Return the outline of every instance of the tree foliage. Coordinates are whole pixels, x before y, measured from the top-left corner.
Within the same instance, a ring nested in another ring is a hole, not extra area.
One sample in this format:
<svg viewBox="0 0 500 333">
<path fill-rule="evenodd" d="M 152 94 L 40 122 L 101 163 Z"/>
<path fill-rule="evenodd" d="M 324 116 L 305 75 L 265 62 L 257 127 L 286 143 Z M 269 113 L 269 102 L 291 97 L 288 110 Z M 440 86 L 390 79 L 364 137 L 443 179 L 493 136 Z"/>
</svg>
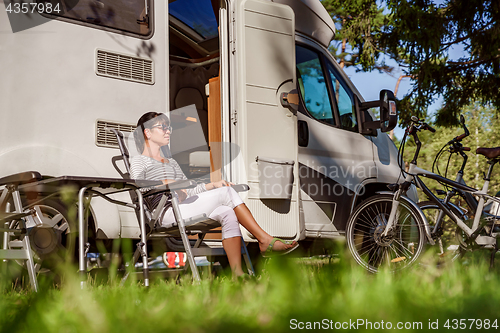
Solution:
<svg viewBox="0 0 500 333">
<path fill-rule="evenodd" d="M 444 106 L 437 112 L 436 123 L 442 125 L 456 125 L 459 114 L 462 108 L 475 101 L 485 104 L 490 103 L 500 110 L 500 16 L 500 0 L 387 0 L 381 1 L 389 14 L 384 15 L 382 9 L 378 8 L 376 2 L 363 0 L 329 1 L 324 0 L 323 3 L 340 29 L 336 41 L 346 40 L 351 47 L 351 59 L 343 51 L 338 53 L 338 47 L 331 49 L 342 59 L 350 59 L 349 65 L 355 65 L 364 70 L 374 70 L 382 54 L 388 54 L 403 67 L 406 75 L 412 77 L 413 89 L 400 103 L 401 119 L 407 118 L 411 115 L 425 115 L 427 107 L 440 95 L 444 96 Z"/>
<path fill-rule="evenodd" d="M 335 37 L 335 41 L 330 47 L 330 51 L 340 60 L 341 66 L 354 66 L 361 70 L 368 71 L 375 69 L 382 71 L 388 71 L 392 70 L 381 61 L 382 49 L 380 43 L 382 28 L 388 23 L 388 18 L 373 0 L 352 0 L 348 1 L 336 0 L 322 0 L 322 3 L 332 17 L 338 30 Z"/>
<path fill-rule="evenodd" d="M 436 122 L 443 125 L 454 124 L 461 109 L 473 101 L 478 101 L 484 104 L 490 102 L 496 107 L 500 109 L 500 97 L 497 90 L 500 85 L 500 0 L 448 0 L 439 6 L 429 0 L 386 0 L 387 8 L 392 12 L 390 23 L 385 27 L 381 42 L 389 53 L 403 64 L 407 65 L 407 73 L 414 78 L 414 87 L 410 95 L 406 96 L 406 106 L 411 106 L 414 112 L 422 112 L 439 94 L 444 97 L 444 107 L 437 113 Z M 463 53 L 458 59 L 453 57 L 454 52 Z"/>
</svg>

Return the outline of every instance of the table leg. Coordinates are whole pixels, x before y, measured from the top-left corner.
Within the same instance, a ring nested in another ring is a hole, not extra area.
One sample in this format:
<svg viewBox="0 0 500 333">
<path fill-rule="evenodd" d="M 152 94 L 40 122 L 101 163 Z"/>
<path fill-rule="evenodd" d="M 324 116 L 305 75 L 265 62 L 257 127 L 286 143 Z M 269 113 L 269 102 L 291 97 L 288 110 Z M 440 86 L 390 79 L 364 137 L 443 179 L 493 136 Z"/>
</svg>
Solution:
<svg viewBox="0 0 500 333">
<path fill-rule="evenodd" d="M 86 284 L 86 269 L 85 246 L 85 235 L 86 225 L 84 217 L 84 195 L 88 187 L 84 187 L 80 189 L 78 197 L 78 207 L 79 229 L 79 267 L 80 283 L 82 290 Z"/>
</svg>

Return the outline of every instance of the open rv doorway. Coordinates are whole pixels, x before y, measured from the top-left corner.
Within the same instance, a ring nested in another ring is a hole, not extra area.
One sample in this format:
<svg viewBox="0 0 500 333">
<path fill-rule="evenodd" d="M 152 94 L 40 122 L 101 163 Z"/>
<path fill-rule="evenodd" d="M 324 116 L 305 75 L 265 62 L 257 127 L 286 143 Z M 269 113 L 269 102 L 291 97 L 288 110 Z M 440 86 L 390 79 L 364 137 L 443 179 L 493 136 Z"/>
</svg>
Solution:
<svg viewBox="0 0 500 333">
<path fill-rule="evenodd" d="M 173 156 L 179 164 L 188 178 L 197 179 L 208 182 L 217 180 L 221 178 L 221 157 L 220 144 L 211 145 L 210 142 L 218 143 L 222 141 L 221 134 L 221 122 L 220 83 L 221 62 L 219 28 L 219 1 L 212 0 L 176 0 L 169 3 L 169 87 L 171 118 L 173 127 L 171 149 Z M 192 115 L 185 112 L 182 108 L 195 104 L 196 114 Z"/>
<path fill-rule="evenodd" d="M 241 195 L 258 222 L 266 231 L 275 236 L 298 240 L 301 230 L 299 212 L 297 148 L 297 115 L 281 104 L 280 94 L 295 89 L 295 26 L 293 10 L 289 6 L 256 0 L 222 2 L 206 0 L 177 0 L 169 3 L 170 51 L 170 111 L 195 103 L 204 136 L 210 145 L 210 151 L 180 149 L 174 125 L 171 149 L 187 176 L 196 178 L 196 171 L 210 170 L 210 181 L 225 179 L 250 185 L 250 192 Z M 286 169 L 290 176 L 270 177 L 280 182 L 287 178 L 280 189 L 267 181 L 258 179 L 258 159 L 261 165 Z M 229 147 L 238 147 L 237 151 L 230 151 Z M 186 117 L 181 114 L 180 121 L 184 121 Z"/>
<path fill-rule="evenodd" d="M 173 129 L 170 147 L 173 157 L 179 164 L 188 178 L 207 183 L 223 179 L 230 180 L 230 175 L 225 173 L 223 165 L 223 153 L 227 154 L 229 143 L 225 144 L 222 136 L 223 128 L 223 98 L 227 101 L 226 89 L 222 92 L 221 86 L 228 83 L 227 54 L 223 47 L 227 44 L 227 16 L 224 1 L 214 0 L 177 0 L 169 2 L 169 76 L 170 114 Z M 220 234 L 209 234 L 204 239 L 220 239 Z"/>
</svg>

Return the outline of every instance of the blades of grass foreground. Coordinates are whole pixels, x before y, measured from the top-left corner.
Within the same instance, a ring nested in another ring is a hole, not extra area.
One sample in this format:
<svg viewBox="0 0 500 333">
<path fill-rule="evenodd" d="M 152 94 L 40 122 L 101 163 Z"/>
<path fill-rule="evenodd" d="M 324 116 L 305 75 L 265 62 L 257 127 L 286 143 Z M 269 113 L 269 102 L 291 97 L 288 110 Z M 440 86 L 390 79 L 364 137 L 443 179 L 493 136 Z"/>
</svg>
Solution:
<svg viewBox="0 0 500 333">
<path fill-rule="evenodd" d="M 228 331 L 247 332 L 288 331 L 296 322 L 345 322 L 361 320 L 368 322 L 421 322 L 423 330 L 427 328 L 429 321 L 466 318 L 496 318 L 500 295 L 496 290 L 500 280 L 498 271 L 489 271 L 485 260 L 442 268 L 417 267 L 396 275 L 382 269 L 379 274 L 370 275 L 341 256 L 340 262 L 330 264 L 314 260 L 308 264 L 296 259 L 274 258 L 268 261 L 258 279 L 242 283 L 237 283 L 226 277 L 204 280 L 198 285 L 192 283 L 188 275 L 177 281 L 156 280 L 148 290 L 136 282 L 122 287 L 117 282 L 106 285 L 91 285 L 85 290 L 80 289 L 76 274 L 69 274 L 60 289 L 47 288 L 38 294 L 26 291 L 12 290 L 4 291 L 0 301 L 0 332 L 7 332 L 164 332 L 209 332 Z M 361 330 L 367 327 L 356 327 Z"/>
</svg>

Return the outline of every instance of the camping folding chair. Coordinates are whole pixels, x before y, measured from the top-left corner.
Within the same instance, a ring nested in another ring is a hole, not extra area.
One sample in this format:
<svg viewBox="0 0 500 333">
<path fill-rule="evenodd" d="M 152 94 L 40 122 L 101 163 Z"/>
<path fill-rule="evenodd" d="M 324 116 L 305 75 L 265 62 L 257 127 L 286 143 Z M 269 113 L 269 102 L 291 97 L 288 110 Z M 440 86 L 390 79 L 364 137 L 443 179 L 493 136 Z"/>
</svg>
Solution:
<svg viewBox="0 0 500 333">
<path fill-rule="evenodd" d="M 31 248 L 28 233 L 29 227 L 34 227 L 36 224 L 41 223 L 36 211 L 34 209 L 25 211 L 23 208 L 21 197 L 18 189 L 19 185 L 43 179 L 38 172 L 24 172 L 0 178 L 0 186 L 5 186 L 0 197 L 0 232 L 3 233 L 3 245 L 0 251 L 0 259 L 7 260 L 21 260 L 25 262 L 28 273 L 31 286 L 34 291 L 38 291 L 38 286 L 33 255 L 34 253 Z M 10 211 L 12 203 L 14 206 L 14 211 Z"/>
<path fill-rule="evenodd" d="M 217 228 L 220 227 L 220 223 L 211 219 L 205 214 L 186 219 L 182 218 L 179 208 L 179 203 L 177 195 L 174 190 L 168 192 L 164 192 L 159 203 L 154 208 L 146 203 L 144 208 L 147 223 L 146 230 L 141 230 L 141 233 L 146 233 L 148 240 L 160 238 L 164 238 L 169 248 L 175 251 L 186 253 L 187 260 L 195 280 L 199 281 L 200 278 L 194 257 L 199 256 L 221 256 L 225 254 L 221 241 L 210 241 L 219 243 L 215 246 L 204 240 L 205 235 Z M 113 158 L 113 165 L 123 178 L 130 178 L 130 156 L 124 135 L 119 130 L 107 128 L 107 131 L 113 133 L 116 137 L 122 157 L 117 157 Z M 168 201 L 172 202 L 171 203 L 176 222 L 172 226 L 166 227 L 161 226 L 161 213 Z M 254 275 L 255 272 L 245 243 L 242 238 L 242 252 L 249 274 Z M 137 262 L 140 256 L 144 256 L 146 252 L 144 251 L 146 244 L 138 243 L 138 245 L 133 257 L 133 263 Z M 146 202 L 148 202 L 147 198 L 159 194 L 154 190 L 142 194 Z M 235 191 L 245 191 L 250 188 L 246 185 L 241 184 L 235 186 Z M 117 164 L 118 160 L 123 160 L 126 172 L 122 171 Z M 168 149 L 163 149 L 164 157 L 171 157 L 170 153 Z M 197 235 L 199 239 L 189 239 L 187 235 Z M 181 241 L 174 239 L 180 236 Z M 133 197 L 132 201 L 137 201 Z M 128 277 L 127 273 L 124 278 Z"/>
</svg>

